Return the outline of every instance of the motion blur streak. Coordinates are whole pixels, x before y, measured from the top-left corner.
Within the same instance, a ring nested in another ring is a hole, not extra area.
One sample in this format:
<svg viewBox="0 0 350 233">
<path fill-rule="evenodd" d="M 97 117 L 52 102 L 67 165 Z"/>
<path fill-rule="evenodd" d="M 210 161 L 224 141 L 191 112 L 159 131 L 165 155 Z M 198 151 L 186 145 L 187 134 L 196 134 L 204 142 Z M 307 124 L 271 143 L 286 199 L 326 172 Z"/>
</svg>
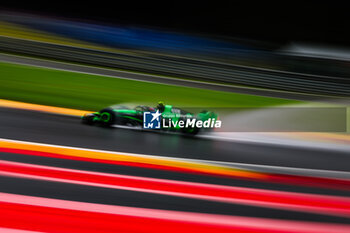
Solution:
<svg viewBox="0 0 350 233">
<path fill-rule="evenodd" d="M 191 162 L 175 158 L 156 156 L 116 152 L 91 150 L 87 149 L 79 148 L 67 147 L 52 145 L 36 143 L 0 139 L 0 148 L 5 148 L 25 150 L 20 152 L 30 151 L 35 152 L 40 152 L 41 156 L 50 156 L 59 157 L 66 156 L 66 158 L 79 158 L 90 161 L 98 159 L 99 161 L 110 162 L 119 164 L 127 162 L 127 163 L 144 164 L 154 166 L 154 165 L 173 170 L 183 170 L 208 174 L 230 176 L 234 176 L 248 178 L 265 178 L 264 174 L 255 172 L 242 170 L 229 167 L 196 162 Z"/>
<path fill-rule="evenodd" d="M 0 227 L 0 232 L 5 233 L 35 233 L 39 231 L 31 231 L 23 230 L 13 229 Z"/>
<path fill-rule="evenodd" d="M 62 200 L 38 197 L 25 196 L 12 194 L 0 193 L 0 225 L 3 227 L 10 227 L 16 229 L 57 232 L 132 232 L 136 231 L 141 232 L 223 232 L 318 232 L 328 232 L 331 228 L 334 233 L 349 232 L 350 227 L 342 224 L 313 223 L 297 221 L 273 220 L 258 218 L 205 214 L 163 210 L 118 206 L 114 206 Z"/>
<path fill-rule="evenodd" d="M 344 216 L 350 217 L 350 198 L 340 197 L 333 197 L 322 195 L 301 194 L 286 192 L 273 191 L 250 188 L 232 187 L 227 186 L 178 181 L 122 175 L 85 171 L 76 170 L 12 162 L 0 161 L 0 175 L 4 175 L 11 176 L 34 179 L 63 182 L 109 188 L 123 189 L 137 191 L 179 196 L 191 198 L 208 199 L 208 200 L 255 205 L 276 208 L 281 208 L 306 211 Z"/>
<path fill-rule="evenodd" d="M 89 113 L 89 111 L 80 110 L 72 109 L 57 107 L 42 105 L 36 104 L 26 103 L 15 101 L 0 99 L 0 106 L 3 107 L 32 110 L 37 111 L 46 112 L 55 114 L 59 114 L 77 116 L 81 116 L 87 113 Z"/>
<path fill-rule="evenodd" d="M 227 177 L 246 179 L 264 181 L 278 183 L 327 188 L 350 190 L 350 180 L 344 179 L 317 177 L 279 174 L 256 172 L 249 170 L 243 170 L 232 168 L 227 166 L 215 165 L 207 163 L 191 162 L 179 158 L 175 158 L 137 154 L 85 149 L 81 148 L 69 147 L 20 141 L 3 139 L 0 139 L 0 151 L 10 153 L 15 153 L 56 158 L 84 161 L 102 163 L 139 167 L 180 172 L 202 174 Z"/>
</svg>

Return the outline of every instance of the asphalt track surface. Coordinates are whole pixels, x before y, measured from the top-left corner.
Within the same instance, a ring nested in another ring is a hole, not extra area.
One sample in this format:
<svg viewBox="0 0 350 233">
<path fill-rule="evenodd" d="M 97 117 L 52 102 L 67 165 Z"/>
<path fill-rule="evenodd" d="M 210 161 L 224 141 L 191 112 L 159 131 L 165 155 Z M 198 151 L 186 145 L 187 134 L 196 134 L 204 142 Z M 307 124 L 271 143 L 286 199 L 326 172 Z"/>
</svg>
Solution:
<svg viewBox="0 0 350 233">
<path fill-rule="evenodd" d="M 350 159 L 349 154 L 341 152 L 334 152 L 273 145 L 230 142 L 188 137 L 172 134 L 136 131 L 125 129 L 105 128 L 82 125 L 78 118 L 69 117 L 37 112 L 12 109 L 0 108 L 0 138 L 86 148 L 123 152 L 129 152 L 164 156 L 232 162 L 248 163 L 316 169 L 329 169 L 341 171 L 350 171 Z M 336 223 L 350 223 L 350 219 L 338 216 L 329 216 L 323 213 L 309 213 L 290 210 L 284 210 L 251 205 L 232 204 L 166 195 L 88 186 L 6 176 L 0 176 L 0 192 L 93 203 L 193 212 L 265 218 Z M 12 153 L 0 152 L 0 160 L 65 168 L 138 176 L 215 184 L 230 186 L 308 193 L 313 194 L 325 194 L 333 196 L 350 196 L 350 191 L 344 190 L 317 188 L 313 187 L 252 181 L 194 174 L 184 174 L 176 172 L 124 166 L 41 157 Z"/>
<path fill-rule="evenodd" d="M 72 117 L 54 115 L 30 111 L 0 108 L 0 137 L 4 138 L 60 145 L 72 146 L 95 149 L 167 156 L 196 159 L 218 161 L 293 167 L 342 171 L 350 171 L 350 158 L 349 153 L 338 151 L 330 151 L 264 144 L 239 142 L 233 142 L 182 136 L 182 135 L 114 128 L 91 127 L 80 124 L 80 119 Z"/>
<path fill-rule="evenodd" d="M 126 189 L 129 184 L 119 187 L 106 187 L 95 185 L 92 181 L 89 185 L 82 183 L 71 183 L 67 181 L 31 177 L 29 172 L 25 174 L 26 170 L 17 169 L 18 175 L 6 175 L 5 171 L 7 164 L 17 164 L 21 167 L 29 166 L 41 170 L 37 166 L 42 166 L 48 169 L 61 168 L 80 172 L 122 175 L 160 179 L 167 181 L 192 182 L 205 185 L 220 185 L 224 187 L 247 188 L 263 192 L 268 191 L 280 191 L 290 193 L 287 195 L 275 196 L 278 200 L 292 194 L 311 195 L 341 199 L 350 197 L 350 185 L 342 188 L 336 186 L 328 187 L 315 186 L 308 181 L 303 183 L 273 182 L 266 180 L 248 179 L 240 177 L 229 177 L 139 166 L 120 164 L 112 164 L 55 157 L 41 156 L 15 150 L 7 151 L 0 147 L 0 195 L 22 195 L 24 197 L 48 198 L 52 200 L 63 200 L 72 202 L 102 204 L 113 206 L 144 208 L 151 210 L 167 210 L 190 214 L 195 213 L 214 214 L 219 219 L 223 216 L 237 216 L 253 218 L 291 221 L 290 226 L 294 226 L 292 221 L 315 223 L 340 224 L 350 224 L 350 199 L 347 200 L 348 206 L 345 213 L 333 214 L 322 208 L 318 211 L 311 211 L 305 207 L 309 205 L 307 201 L 301 204 L 306 208 L 295 209 L 287 206 L 272 206 L 273 198 L 264 200 L 265 204 L 243 202 L 229 202 L 216 199 L 199 198 L 195 196 L 174 195 L 170 193 L 155 192 Z M 350 172 L 350 156 L 348 152 L 290 146 L 229 141 L 182 136 L 177 134 L 169 134 L 117 128 L 106 128 L 82 125 L 78 118 L 32 111 L 4 108 L 0 108 L 0 138 L 5 139 L 109 151 L 134 153 L 157 156 L 211 161 L 216 162 L 227 162 L 308 169 L 314 169 Z M 6 221 L 0 219 L 0 227 L 16 228 L 26 230 L 33 230 L 30 225 L 26 226 L 12 225 Z M 4 216 L 10 213 L 7 208 L 0 208 L 0 213 Z M 320 227 L 329 232 L 333 231 L 330 226 Z M 13 218 L 20 218 L 22 213 L 17 211 Z M 54 171 L 51 176 L 61 175 Z M 244 200 L 251 197 L 240 197 Z M 31 215 L 35 215 L 36 211 L 32 211 Z M 262 232 L 272 232 L 266 229 Z M 23 214 L 24 218 L 31 217 Z M 0 206 L 4 205 L 0 199 Z M 20 203 L 22 198 L 17 198 Z M 46 228 L 34 228 L 43 230 Z M 251 224 L 256 220 L 252 219 Z"/>
</svg>

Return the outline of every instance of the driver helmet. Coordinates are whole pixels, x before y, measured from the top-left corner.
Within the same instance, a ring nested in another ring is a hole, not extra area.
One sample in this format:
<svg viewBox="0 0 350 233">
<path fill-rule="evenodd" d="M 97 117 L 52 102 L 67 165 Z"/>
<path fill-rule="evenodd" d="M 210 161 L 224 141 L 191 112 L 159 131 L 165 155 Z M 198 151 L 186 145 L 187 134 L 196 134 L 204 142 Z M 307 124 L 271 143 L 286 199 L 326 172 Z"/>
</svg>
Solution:
<svg viewBox="0 0 350 233">
<path fill-rule="evenodd" d="M 157 107 L 157 109 L 161 112 L 163 112 L 165 108 L 164 102 L 163 101 L 159 101 Z"/>
</svg>

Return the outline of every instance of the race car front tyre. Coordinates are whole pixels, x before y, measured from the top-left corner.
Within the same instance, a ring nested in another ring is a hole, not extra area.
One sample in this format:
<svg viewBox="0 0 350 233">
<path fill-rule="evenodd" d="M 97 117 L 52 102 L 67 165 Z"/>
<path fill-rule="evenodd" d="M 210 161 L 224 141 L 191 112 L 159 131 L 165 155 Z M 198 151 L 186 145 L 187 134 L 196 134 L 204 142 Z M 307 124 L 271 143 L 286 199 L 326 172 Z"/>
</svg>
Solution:
<svg viewBox="0 0 350 233">
<path fill-rule="evenodd" d="M 111 109 L 107 108 L 100 111 L 100 124 L 103 126 L 110 126 L 114 124 L 115 123 L 115 119 L 116 117 L 114 111 Z"/>
<path fill-rule="evenodd" d="M 81 119 L 82 124 L 91 125 L 93 125 L 95 123 L 94 118 L 97 116 L 93 113 L 87 113 L 89 114 L 85 114 Z"/>
</svg>

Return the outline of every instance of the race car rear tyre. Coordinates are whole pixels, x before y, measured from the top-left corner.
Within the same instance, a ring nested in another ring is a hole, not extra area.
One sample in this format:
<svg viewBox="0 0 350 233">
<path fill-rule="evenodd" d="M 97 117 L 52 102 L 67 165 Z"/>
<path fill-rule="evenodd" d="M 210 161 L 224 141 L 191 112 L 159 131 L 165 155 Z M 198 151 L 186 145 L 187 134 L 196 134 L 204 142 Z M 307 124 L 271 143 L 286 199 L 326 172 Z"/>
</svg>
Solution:
<svg viewBox="0 0 350 233">
<path fill-rule="evenodd" d="M 114 124 L 115 123 L 115 119 L 116 117 L 114 111 L 111 109 L 107 108 L 100 111 L 100 124 L 103 126 L 110 126 Z"/>
<path fill-rule="evenodd" d="M 193 136 L 199 133 L 200 129 L 198 127 L 194 126 L 195 127 L 190 127 L 182 128 L 181 131 L 184 135 L 188 135 Z M 185 121 L 185 118 L 181 118 L 179 119 Z"/>
<path fill-rule="evenodd" d="M 198 134 L 200 130 L 199 128 L 195 127 L 193 128 L 189 128 L 185 130 L 182 130 L 182 132 L 183 134 L 193 136 Z"/>
</svg>

